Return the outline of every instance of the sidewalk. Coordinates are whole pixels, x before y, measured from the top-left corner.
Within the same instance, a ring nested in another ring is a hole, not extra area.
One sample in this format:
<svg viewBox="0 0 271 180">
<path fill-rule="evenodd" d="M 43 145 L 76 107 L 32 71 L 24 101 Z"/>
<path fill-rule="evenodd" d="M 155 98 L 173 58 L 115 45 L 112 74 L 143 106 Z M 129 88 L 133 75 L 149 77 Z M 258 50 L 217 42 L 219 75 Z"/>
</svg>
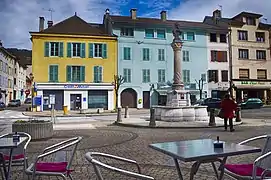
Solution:
<svg viewBox="0 0 271 180">
<path fill-rule="evenodd" d="M 110 110 L 105 110 L 104 112 L 100 113 L 94 113 L 80 114 L 80 111 L 69 111 L 67 115 L 65 115 L 64 116 L 63 111 L 55 111 L 55 115 L 58 117 L 86 117 L 97 116 L 101 116 L 116 115 L 117 113 L 117 112 Z M 51 117 L 51 111 L 33 112 L 28 111 L 26 112 L 21 113 L 26 116 L 37 117 Z M 130 114 L 140 114 L 149 113 L 150 110 L 148 109 L 142 109 L 130 108 L 129 111 Z M 125 109 L 123 108 L 121 112 L 122 112 L 123 116 L 124 114 Z"/>
<path fill-rule="evenodd" d="M 160 121 L 156 121 L 156 126 L 154 127 L 150 127 L 149 124 L 149 118 L 145 117 L 141 118 L 122 118 L 122 122 L 115 122 L 116 125 L 129 127 L 148 128 L 213 128 L 224 127 L 224 120 L 220 118 L 216 117 L 216 126 L 209 126 L 209 121 L 193 121 L 189 122 L 185 121 L 179 122 L 170 122 Z M 243 126 L 271 126 L 271 118 L 270 120 L 258 119 L 242 119 L 242 122 L 235 122 L 234 120 L 234 126 L 242 125 Z"/>
</svg>

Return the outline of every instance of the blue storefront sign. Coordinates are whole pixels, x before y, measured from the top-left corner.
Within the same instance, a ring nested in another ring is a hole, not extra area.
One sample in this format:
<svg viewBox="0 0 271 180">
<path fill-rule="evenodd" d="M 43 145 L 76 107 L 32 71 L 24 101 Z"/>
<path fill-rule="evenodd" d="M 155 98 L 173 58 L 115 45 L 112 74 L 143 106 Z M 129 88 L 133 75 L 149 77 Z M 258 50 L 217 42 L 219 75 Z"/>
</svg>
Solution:
<svg viewBox="0 0 271 180">
<path fill-rule="evenodd" d="M 37 96 L 35 97 L 34 98 L 34 105 L 39 106 L 41 106 L 42 102 L 42 96 Z"/>
</svg>

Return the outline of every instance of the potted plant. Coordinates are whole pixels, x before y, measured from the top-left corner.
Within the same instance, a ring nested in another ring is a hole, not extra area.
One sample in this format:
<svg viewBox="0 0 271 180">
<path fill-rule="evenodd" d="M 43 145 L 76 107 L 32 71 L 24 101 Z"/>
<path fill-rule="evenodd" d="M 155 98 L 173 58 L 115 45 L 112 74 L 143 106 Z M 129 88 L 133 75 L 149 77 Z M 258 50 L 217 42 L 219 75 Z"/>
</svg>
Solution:
<svg viewBox="0 0 271 180">
<path fill-rule="evenodd" d="M 51 138 L 53 135 L 53 125 L 52 121 L 38 120 L 18 120 L 12 123 L 12 132 L 25 132 L 31 135 L 31 137 L 33 140 L 46 139 Z"/>
</svg>

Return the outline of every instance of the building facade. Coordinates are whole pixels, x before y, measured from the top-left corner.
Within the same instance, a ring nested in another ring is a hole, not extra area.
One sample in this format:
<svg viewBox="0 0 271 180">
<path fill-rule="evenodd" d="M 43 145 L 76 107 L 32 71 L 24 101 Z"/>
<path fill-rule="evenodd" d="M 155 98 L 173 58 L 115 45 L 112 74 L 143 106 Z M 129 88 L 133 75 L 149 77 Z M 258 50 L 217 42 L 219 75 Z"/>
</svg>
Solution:
<svg viewBox="0 0 271 180">
<path fill-rule="evenodd" d="M 69 110 L 75 110 L 102 107 L 110 110 L 114 109 L 114 87 L 112 83 L 114 80 L 114 75 L 117 74 L 117 38 L 108 32 L 103 25 L 95 24 L 90 24 L 81 19 L 75 13 L 75 15 L 53 26 L 53 21 L 48 21 L 48 28 L 44 30 L 44 17 L 40 18 L 40 32 L 30 32 L 32 39 L 32 69 L 35 87 L 37 91 L 37 95 L 41 100 L 41 105 L 37 110 L 43 110 L 51 108 L 50 97 L 55 97 L 55 109 L 63 109 L 63 106 L 67 106 Z"/>
<path fill-rule="evenodd" d="M 20 99 L 23 103 L 25 99 L 26 82 L 26 67 L 24 67 L 18 62 L 20 61 L 16 61 L 15 63 L 14 74 L 14 91 L 13 98 L 16 99 Z"/>
<path fill-rule="evenodd" d="M 1 90 L 0 101 L 4 102 L 6 105 L 9 101 L 8 94 L 8 69 L 7 71 L 8 66 L 8 62 L 10 58 L 12 58 L 11 54 L 8 53 L 1 44 L 0 51 L 0 86 Z"/>
<path fill-rule="evenodd" d="M 200 98 L 199 88 L 201 88 L 203 93 L 203 97 L 207 97 L 207 90 L 206 75 L 208 67 L 207 38 L 206 34 L 210 32 L 215 32 L 220 28 L 199 22 L 175 21 L 167 19 L 166 11 L 161 11 L 161 19 L 137 17 L 137 9 L 130 9 L 130 16 L 116 16 L 112 15 L 104 16 L 113 22 L 113 31 L 118 37 L 118 73 L 124 77 L 125 82 L 120 89 L 119 104 L 123 107 L 127 106 L 137 108 L 148 108 L 152 105 L 162 104 L 166 104 L 166 93 L 173 78 L 173 51 L 171 45 L 173 38 L 172 31 L 175 23 L 178 23 L 183 31 L 182 36 L 183 43 L 182 56 L 182 72 L 183 80 L 186 89 L 190 89 L 191 97 L 195 100 Z M 199 80 L 204 79 L 203 87 L 199 87 Z M 161 87 L 165 87 L 163 90 Z"/>
</svg>

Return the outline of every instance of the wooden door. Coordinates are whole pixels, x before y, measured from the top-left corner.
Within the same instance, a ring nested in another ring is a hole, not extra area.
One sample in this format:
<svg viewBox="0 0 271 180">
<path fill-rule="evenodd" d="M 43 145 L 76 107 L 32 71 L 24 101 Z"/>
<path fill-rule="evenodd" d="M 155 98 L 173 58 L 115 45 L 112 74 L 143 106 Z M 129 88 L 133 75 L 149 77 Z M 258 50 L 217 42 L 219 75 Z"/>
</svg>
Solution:
<svg viewBox="0 0 271 180">
<path fill-rule="evenodd" d="M 150 107 L 150 91 L 143 91 L 143 108 L 149 109 Z"/>
</svg>

